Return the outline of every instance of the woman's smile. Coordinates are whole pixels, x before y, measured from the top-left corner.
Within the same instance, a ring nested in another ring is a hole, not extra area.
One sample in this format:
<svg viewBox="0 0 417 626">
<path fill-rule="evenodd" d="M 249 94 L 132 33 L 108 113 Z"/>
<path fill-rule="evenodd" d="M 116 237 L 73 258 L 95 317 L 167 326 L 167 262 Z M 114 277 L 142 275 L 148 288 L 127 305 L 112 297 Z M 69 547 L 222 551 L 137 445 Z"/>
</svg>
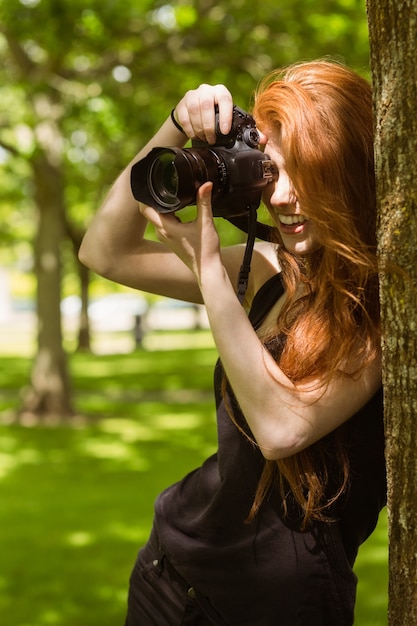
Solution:
<svg viewBox="0 0 417 626">
<path fill-rule="evenodd" d="M 307 222 L 307 218 L 301 214 L 278 214 L 279 225 L 278 225 L 282 233 L 289 235 L 293 234 L 296 235 L 301 234 L 304 230 L 304 226 Z"/>
<path fill-rule="evenodd" d="M 270 207 L 270 212 L 277 230 L 279 231 L 282 243 L 289 253 L 300 255 L 308 254 L 317 248 L 318 244 L 317 238 L 313 222 L 309 220 L 306 216 L 301 213 L 295 212 L 280 212 L 280 210 L 274 207 Z"/>
</svg>

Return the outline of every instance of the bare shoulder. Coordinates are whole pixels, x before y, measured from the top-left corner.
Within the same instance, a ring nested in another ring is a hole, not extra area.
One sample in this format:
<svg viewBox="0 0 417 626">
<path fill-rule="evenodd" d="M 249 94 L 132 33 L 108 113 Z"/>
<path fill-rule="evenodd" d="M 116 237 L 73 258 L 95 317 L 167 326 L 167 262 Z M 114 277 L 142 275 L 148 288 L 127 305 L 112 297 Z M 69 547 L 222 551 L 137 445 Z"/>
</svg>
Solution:
<svg viewBox="0 0 417 626">
<path fill-rule="evenodd" d="M 264 241 L 255 243 L 254 252 L 254 258 L 263 259 L 267 264 L 271 266 L 272 274 L 276 274 L 280 269 L 277 254 L 277 245 L 273 243 Z"/>
<path fill-rule="evenodd" d="M 249 276 L 248 288 L 245 300 L 245 305 L 250 306 L 254 296 L 261 286 L 269 279 L 280 271 L 277 255 L 276 245 L 268 242 L 256 242 L 253 253 L 251 263 L 251 270 Z M 222 249 L 222 256 L 224 264 L 232 281 L 236 282 L 240 266 L 242 262 L 245 249 L 245 244 Z"/>
</svg>

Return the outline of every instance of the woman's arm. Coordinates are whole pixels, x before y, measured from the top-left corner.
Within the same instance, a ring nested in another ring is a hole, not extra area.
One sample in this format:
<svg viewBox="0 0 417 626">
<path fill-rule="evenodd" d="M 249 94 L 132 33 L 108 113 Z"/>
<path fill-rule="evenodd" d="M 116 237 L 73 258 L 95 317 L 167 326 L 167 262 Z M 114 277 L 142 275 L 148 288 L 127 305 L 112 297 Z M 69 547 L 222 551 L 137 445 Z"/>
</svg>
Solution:
<svg viewBox="0 0 417 626">
<path fill-rule="evenodd" d="M 211 183 L 205 183 L 198 192 L 196 221 L 182 224 L 175 214 L 162 214 L 149 207 L 137 204 L 130 192 L 130 163 L 117 180 L 87 232 L 80 251 L 80 259 L 94 270 L 110 279 L 138 289 L 191 301 L 205 303 L 213 335 L 229 380 L 247 421 L 265 457 L 272 459 L 289 456 L 310 445 L 334 429 L 358 410 L 372 395 L 380 383 L 380 369 L 377 365 L 368 367 L 358 381 L 343 376 L 324 389 L 308 389 L 291 384 L 259 340 L 236 297 L 236 280 L 243 254 L 242 245 L 221 250 L 212 217 L 211 200 Z M 225 97 L 224 88 L 204 86 L 185 95 L 177 107 L 177 118 L 190 137 L 197 136 L 207 141 L 214 141 L 214 103 L 219 104 L 221 124 L 231 123 L 231 95 Z M 279 270 L 271 245 L 264 243 L 256 245 L 250 274 L 249 297 L 253 295 L 261 284 Z M 183 145 L 186 139 L 169 117 L 159 131 L 133 161 L 143 158 L 154 146 Z M 159 241 L 149 241 L 144 237 L 147 221 L 154 223 Z"/>
<path fill-rule="evenodd" d="M 307 386 L 292 384 L 262 344 L 237 300 L 229 277 L 221 258 L 218 239 L 213 223 L 211 208 L 211 183 L 205 183 L 198 192 L 198 216 L 196 222 L 182 226 L 167 216 L 158 214 L 150 207 L 142 209 L 148 218 L 154 223 L 160 239 L 184 261 L 196 277 L 207 310 L 211 328 L 225 371 L 241 409 L 264 456 L 270 460 L 290 456 L 309 446 L 336 428 L 360 409 L 373 395 L 381 383 L 380 363 L 376 363 L 366 368 L 358 380 L 342 375 L 326 387 L 320 386 L 319 380 Z"/>
<path fill-rule="evenodd" d="M 183 146 L 187 140 L 187 136 L 179 131 L 169 117 L 151 140 L 126 167 L 115 182 L 89 227 L 83 240 L 79 253 L 80 260 L 98 274 L 134 288 L 164 293 L 168 289 L 157 281 L 157 272 L 168 281 L 173 273 L 178 281 L 178 288 L 184 287 L 185 295 L 192 300 L 201 300 L 194 277 L 179 259 L 161 244 L 144 239 L 147 222 L 140 212 L 138 203 L 132 195 L 130 184 L 130 173 L 132 164 L 146 156 L 154 146 Z M 174 288 L 173 298 L 177 295 Z"/>
<path fill-rule="evenodd" d="M 197 137 L 209 143 L 215 142 L 215 104 L 219 105 L 220 125 L 224 133 L 229 132 L 232 121 L 232 98 L 228 90 L 222 85 L 202 85 L 196 90 L 188 92 L 176 107 L 175 115 L 185 132 L 181 132 L 169 117 L 155 135 L 128 165 L 115 182 L 89 227 L 82 243 L 79 253 L 80 260 L 97 273 L 113 281 L 148 292 L 194 302 L 202 302 L 202 296 L 195 276 L 177 255 L 163 244 L 145 238 L 147 220 L 140 212 L 138 203 L 133 197 L 130 185 L 130 173 L 133 163 L 143 158 L 155 147 L 183 146 L 189 137 Z M 256 290 L 254 276 L 261 283 L 276 271 L 277 264 L 271 246 L 260 245 L 254 254 L 248 296 Z M 244 252 L 244 246 L 233 246 L 222 251 L 223 263 L 229 273 L 231 281 L 235 286 Z M 178 220 L 177 216 L 170 214 L 169 219 Z"/>
</svg>

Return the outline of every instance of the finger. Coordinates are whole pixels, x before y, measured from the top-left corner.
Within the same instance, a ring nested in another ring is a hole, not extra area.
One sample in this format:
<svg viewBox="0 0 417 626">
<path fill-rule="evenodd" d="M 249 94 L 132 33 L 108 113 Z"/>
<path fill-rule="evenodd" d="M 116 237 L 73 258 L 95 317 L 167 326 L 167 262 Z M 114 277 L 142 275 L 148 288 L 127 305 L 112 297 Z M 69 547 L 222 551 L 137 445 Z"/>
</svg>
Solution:
<svg viewBox="0 0 417 626">
<path fill-rule="evenodd" d="M 148 222 L 154 226 L 156 236 L 158 241 L 166 245 L 170 245 L 170 243 L 176 236 L 176 228 L 181 222 L 175 213 L 160 213 L 152 208 L 142 205 L 141 210 L 142 215 L 148 220 Z"/>
<path fill-rule="evenodd" d="M 196 90 L 188 90 L 176 107 L 176 116 L 183 129 L 190 138 L 198 138 L 205 141 L 205 136 L 201 112 L 202 101 L 208 101 L 205 105 L 208 108 L 214 108 L 213 99 L 210 93 L 211 87 L 208 85 L 201 85 Z M 214 110 L 213 115 L 214 118 Z"/>
<path fill-rule="evenodd" d="M 177 118 L 187 135 L 192 138 L 197 138 L 210 144 L 215 144 L 217 136 L 215 110 L 215 105 L 219 106 L 219 120 L 220 132 L 225 135 L 231 130 L 233 111 L 233 102 L 231 94 L 224 85 L 217 85 L 213 86 L 205 84 L 201 84 L 196 90 L 191 90 L 187 92 L 176 108 L 176 112 Z"/>
<path fill-rule="evenodd" d="M 147 220 L 149 222 L 154 225 L 157 229 L 161 230 L 162 229 L 167 230 L 171 224 L 177 223 L 182 221 L 178 217 L 174 212 L 162 213 L 149 206 L 141 204 L 140 206 L 140 210 L 142 214 Z"/>
<path fill-rule="evenodd" d="M 197 197 L 198 219 L 203 221 L 208 218 L 212 221 L 213 217 L 212 206 L 212 195 L 213 183 L 210 181 L 208 181 L 199 188 L 197 192 Z"/>
<path fill-rule="evenodd" d="M 215 88 L 210 85 L 203 84 L 193 92 L 189 92 L 187 100 L 188 113 L 195 137 L 210 144 L 216 142 L 215 103 L 216 105 Z"/>
<path fill-rule="evenodd" d="M 206 98 L 204 92 L 202 92 L 200 103 L 202 129 L 207 143 L 212 144 L 216 143 L 218 131 L 222 134 L 228 134 L 231 130 L 233 114 L 233 101 L 232 96 L 228 89 L 223 85 L 219 84 L 212 87 L 210 92 Z M 218 126 L 217 128 L 215 110 L 216 104 L 218 108 Z"/>
<path fill-rule="evenodd" d="M 217 135 L 215 107 L 216 101 L 214 92 L 206 96 L 202 96 L 200 100 L 201 133 L 199 135 L 205 141 L 210 144 L 214 144 L 216 141 Z"/>
<path fill-rule="evenodd" d="M 161 214 L 153 208 L 149 206 L 139 202 L 139 208 L 140 212 L 147 221 L 151 223 L 155 226 L 158 227 L 162 226 Z"/>
<path fill-rule="evenodd" d="M 223 85 L 218 85 L 215 87 L 216 91 L 216 102 L 218 106 L 219 112 L 219 129 L 221 133 L 225 135 L 229 133 L 231 129 L 232 125 L 233 115 L 233 99 L 231 94 L 229 90 Z"/>
</svg>

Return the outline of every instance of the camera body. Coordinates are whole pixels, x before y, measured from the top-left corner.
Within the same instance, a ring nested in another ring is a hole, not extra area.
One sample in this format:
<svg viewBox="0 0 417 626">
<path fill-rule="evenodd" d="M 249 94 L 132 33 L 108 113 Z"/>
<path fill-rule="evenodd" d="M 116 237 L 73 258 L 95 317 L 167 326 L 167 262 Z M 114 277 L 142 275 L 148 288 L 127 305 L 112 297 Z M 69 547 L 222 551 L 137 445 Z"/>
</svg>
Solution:
<svg viewBox="0 0 417 626">
<path fill-rule="evenodd" d="M 216 109 L 216 141 L 214 145 L 194 139 L 190 148 L 164 147 L 156 147 L 144 158 L 133 165 L 131 171 L 131 189 L 136 200 L 151 206 L 162 213 L 175 212 L 185 207 L 196 203 L 197 190 L 206 181 L 213 181 L 212 206 L 214 216 L 228 218 L 245 214 L 249 211 L 257 209 L 260 203 L 263 188 L 273 180 L 274 173 L 272 163 L 268 156 L 259 150 L 259 135 L 253 117 L 238 107 L 234 105 L 232 129 L 226 136 L 219 132 L 218 113 Z"/>
</svg>

